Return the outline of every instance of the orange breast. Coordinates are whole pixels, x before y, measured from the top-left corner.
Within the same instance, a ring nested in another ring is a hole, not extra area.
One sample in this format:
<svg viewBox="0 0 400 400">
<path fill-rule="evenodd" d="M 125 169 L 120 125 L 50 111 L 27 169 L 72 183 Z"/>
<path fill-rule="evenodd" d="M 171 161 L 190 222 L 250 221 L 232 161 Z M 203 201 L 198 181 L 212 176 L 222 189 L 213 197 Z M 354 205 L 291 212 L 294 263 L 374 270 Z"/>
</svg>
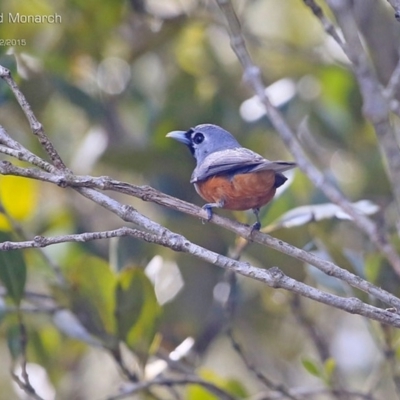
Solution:
<svg viewBox="0 0 400 400">
<path fill-rule="evenodd" d="M 274 186 L 275 180 L 275 171 L 268 170 L 251 173 L 234 175 L 232 178 L 225 175 L 214 176 L 204 181 L 195 183 L 196 189 L 200 196 L 208 202 L 216 203 L 224 201 L 224 208 L 232 210 L 246 210 L 254 208 L 258 208 L 266 204 L 272 199 L 275 194 L 276 190 Z"/>
</svg>

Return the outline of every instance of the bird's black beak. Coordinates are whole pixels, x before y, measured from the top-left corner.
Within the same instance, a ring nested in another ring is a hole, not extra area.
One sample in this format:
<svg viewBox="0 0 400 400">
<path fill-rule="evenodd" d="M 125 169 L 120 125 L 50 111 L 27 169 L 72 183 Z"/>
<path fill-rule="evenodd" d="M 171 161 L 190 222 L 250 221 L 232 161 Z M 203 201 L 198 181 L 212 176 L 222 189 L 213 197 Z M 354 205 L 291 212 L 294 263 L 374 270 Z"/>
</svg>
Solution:
<svg viewBox="0 0 400 400">
<path fill-rule="evenodd" d="M 167 134 L 166 137 L 172 138 L 180 142 L 186 144 L 184 145 L 190 146 L 191 143 L 186 131 L 172 131 Z"/>
</svg>

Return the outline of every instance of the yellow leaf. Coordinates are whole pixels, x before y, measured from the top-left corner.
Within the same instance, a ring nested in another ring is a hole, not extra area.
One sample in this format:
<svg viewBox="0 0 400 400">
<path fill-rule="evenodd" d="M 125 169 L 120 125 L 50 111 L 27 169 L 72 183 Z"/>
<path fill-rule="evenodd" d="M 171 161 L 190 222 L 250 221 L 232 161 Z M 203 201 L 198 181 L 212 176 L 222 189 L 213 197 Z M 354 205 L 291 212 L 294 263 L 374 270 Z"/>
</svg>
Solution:
<svg viewBox="0 0 400 400">
<path fill-rule="evenodd" d="M 11 231 L 11 226 L 8 219 L 7 218 L 4 214 L 0 213 L 0 231 Z"/>
<path fill-rule="evenodd" d="M 12 176 L 0 176 L 0 201 L 7 214 L 8 214 L 14 219 L 18 221 L 23 221 L 29 218 L 34 212 L 37 206 L 38 200 L 38 182 L 24 178 Z M 0 229 L 9 229 L 9 225 L 7 220 L 4 215 L 0 215 Z"/>
</svg>

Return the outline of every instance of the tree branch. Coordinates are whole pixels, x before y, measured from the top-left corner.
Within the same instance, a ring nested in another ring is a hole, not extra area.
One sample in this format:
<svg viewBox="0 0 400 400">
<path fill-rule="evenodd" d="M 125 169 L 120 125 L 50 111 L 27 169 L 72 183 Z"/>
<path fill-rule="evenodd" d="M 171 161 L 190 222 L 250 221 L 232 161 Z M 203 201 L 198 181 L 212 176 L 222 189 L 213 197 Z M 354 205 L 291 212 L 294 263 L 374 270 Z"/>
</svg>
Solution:
<svg viewBox="0 0 400 400">
<path fill-rule="evenodd" d="M 42 124 L 38 121 L 31 108 L 23 93 L 22 93 L 12 77 L 10 71 L 6 68 L 0 65 L 0 76 L 8 85 L 12 91 L 15 96 L 25 115 L 29 123 L 31 129 L 34 135 L 36 135 L 39 141 L 54 164 L 57 169 L 63 170 L 67 169 L 61 158 L 56 150 L 45 134 L 43 128 Z"/>
<path fill-rule="evenodd" d="M 400 18 L 400 0 L 387 0 L 390 5 L 391 5 L 395 12 L 395 17 L 399 22 Z"/>
<path fill-rule="evenodd" d="M 55 167 L 34 154 L 32 153 L 19 143 L 10 137 L 4 127 L 0 125 L 0 144 L 3 144 L 5 146 L 0 146 L 0 153 L 8 155 L 18 159 L 22 161 L 25 161 L 40 168 L 49 173 L 57 174 L 60 171 Z"/>
<path fill-rule="evenodd" d="M 293 155 L 299 167 L 316 187 L 323 191 L 326 196 L 334 203 L 341 207 L 345 212 L 351 216 L 357 226 L 362 230 L 389 261 L 396 273 L 400 276 L 400 258 L 396 251 L 387 238 L 385 233 L 381 232 L 375 224 L 367 217 L 358 213 L 351 204 L 338 189 L 336 189 L 316 167 L 309 161 L 299 143 L 293 131 L 285 121 L 280 113 L 271 103 L 265 92 L 265 86 L 262 80 L 260 69 L 253 63 L 246 47 L 239 22 L 230 0 L 216 0 L 227 21 L 232 48 L 236 54 L 244 70 L 244 77 L 260 100 L 264 107 L 271 122 Z M 398 187 L 400 191 L 400 182 Z"/>
<path fill-rule="evenodd" d="M 345 44 L 342 39 L 339 35 L 335 27 L 331 22 L 325 15 L 321 7 L 313 0 L 303 0 L 305 4 L 309 7 L 315 16 L 320 20 L 323 27 L 326 33 L 331 36 L 342 49 L 345 53 L 346 51 Z"/>
<path fill-rule="evenodd" d="M 165 195 L 149 187 L 140 187 L 123 183 L 104 177 L 94 180 L 89 177 L 79 178 L 77 187 L 73 186 L 74 176 L 67 170 L 61 171 L 57 169 L 54 176 L 47 172 L 31 169 L 16 169 L 25 176 L 48 181 L 64 187 L 69 184 L 79 193 L 119 216 L 124 221 L 135 223 L 155 234 L 164 234 L 169 231 L 164 227 L 141 214 L 132 207 L 123 205 L 103 194 L 86 186 L 97 187 L 102 190 L 111 189 L 138 197 L 146 201 L 150 200 L 190 214 L 206 218 L 206 212 L 198 207 Z M 212 221 L 228 229 L 245 238 L 268 246 L 305 262 L 310 263 L 329 275 L 336 277 L 348 283 L 352 286 L 371 294 L 385 303 L 400 310 L 400 299 L 328 261 L 323 260 L 310 253 L 304 251 L 260 232 L 252 232 L 251 228 L 234 222 L 214 214 Z M 229 1 L 223 0 L 221 2 L 223 10 L 226 5 L 234 25 L 233 38 L 238 37 L 240 58 L 246 64 L 245 71 L 251 71 L 258 68 L 254 66 L 247 52 L 236 15 Z M 14 154 L 8 154 L 29 162 L 31 160 L 37 165 L 43 165 L 46 171 L 49 171 L 49 164 L 32 154 L 21 145 L 9 137 L 5 130 L 0 131 L 0 139 L 18 151 Z M 323 184 L 321 188 L 332 192 L 336 197 L 337 203 L 354 218 L 356 223 L 367 222 L 374 232 L 378 234 L 375 226 L 371 221 L 354 210 L 350 203 L 338 192 L 332 186 Z M 303 151 L 294 138 L 292 132 L 278 112 L 270 103 L 264 92 L 262 82 L 259 76 L 253 82 L 257 90 L 261 89 L 261 93 L 277 123 L 281 123 L 284 133 L 289 135 L 289 142 L 295 144 L 294 148 Z M 385 254 L 396 262 L 398 257 L 390 244 L 384 241 L 383 236 L 376 237 L 372 235 L 376 242 L 382 246 Z M 8 174 L 12 173 L 12 165 L 6 162 L 1 164 L 0 173 Z M 316 173 L 324 181 L 323 176 L 307 160 L 304 165 Z M 25 112 L 27 116 L 31 114 L 29 104 L 21 101 L 21 107 L 29 107 Z M 15 83 L 8 73 L 6 82 L 16 87 Z M 14 92 L 18 94 L 20 89 L 16 88 Z"/>
<path fill-rule="evenodd" d="M 355 21 L 351 4 L 348 0 L 328 0 L 329 5 L 333 11 L 341 28 L 346 41 L 346 53 L 352 63 L 354 73 L 359 85 L 363 101 L 363 115 L 373 124 L 377 136 L 379 145 L 387 163 L 387 172 L 395 199 L 399 215 L 400 215 L 400 154 L 399 149 L 390 121 L 390 108 L 381 88 L 381 86 L 369 60 L 365 50 L 361 42 L 357 25 Z M 395 74 L 393 78 L 391 85 L 395 85 L 399 78 Z"/>
<path fill-rule="evenodd" d="M 63 187 L 70 186 L 79 193 L 120 217 L 124 221 L 134 223 L 149 232 L 127 228 L 99 233 L 72 235 L 49 239 L 39 237 L 20 245 L 10 242 L 4 242 L 2 250 L 9 250 L 18 246 L 33 247 L 43 247 L 57 242 L 91 240 L 121 235 L 128 235 L 146 241 L 168 247 L 175 251 L 185 252 L 218 266 L 261 281 L 272 287 L 284 289 L 349 312 L 359 314 L 395 326 L 400 326 L 400 317 L 392 312 L 368 305 L 355 298 L 345 299 L 320 291 L 286 276 L 277 268 L 266 271 L 212 252 L 190 242 L 184 237 L 169 230 L 140 213 L 131 206 L 124 205 L 92 188 L 113 190 L 139 197 L 145 201 L 152 201 L 206 219 L 205 211 L 195 206 L 161 193 L 147 186 L 140 187 L 106 178 L 76 177 L 66 170 L 57 170 L 53 173 L 49 172 L 48 164 L 22 147 L 10 138 L 5 131 L 0 131 L 0 137 L 17 152 L 8 154 L 42 166 L 42 161 L 45 171 L 16 167 L 8 162 L 0 162 L 0 174 L 13 174 L 51 182 Z M 249 240 L 253 240 L 315 266 L 330 276 L 334 276 L 400 310 L 400 299 L 328 261 L 320 259 L 314 255 L 261 232 L 252 232 L 251 228 L 214 214 L 212 222 L 222 226 Z M 244 59 L 249 60 L 246 51 L 244 47 Z M 28 107 L 22 101 L 21 107 Z M 1 146 L 0 150 L 4 150 L 8 147 Z M 13 79 L 8 77 L 7 83 Z"/>
<path fill-rule="evenodd" d="M 394 98 L 400 86 L 400 58 L 393 72 L 385 89 L 384 90 L 383 95 L 390 101 L 398 101 Z M 398 51 L 399 55 L 400 53 L 400 48 Z"/>
<path fill-rule="evenodd" d="M 228 336 L 231 342 L 232 346 L 243 362 L 248 370 L 253 373 L 258 380 L 269 389 L 276 392 L 280 393 L 287 398 L 294 400 L 298 400 L 299 398 L 293 394 L 291 394 L 289 390 L 282 384 L 276 384 L 268 377 L 256 368 L 248 359 L 244 353 L 244 351 L 239 343 L 235 338 L 231 329 L 228 332 Z"/>
<path fill-rule="evenodd" d="M 320 399 L 322 395 L 333 395 L 337 394 L 342 396 L 347 399 L 376 400 L 373 396 L 369 394 L 365 394 L 360 392 L 342 389 L 339 391 L 335 391 L 331 389 L 323 388 L 319 388 L 312 390 L 305 388 L 293 388 L 295 389 L 290 389 L 290 393 L 302 399 L 307 400 L 317 398 L 315 399 Z M 261 394 L 252 397 L 252 400 L 285 400 L 287 397 L 281 393 L 275 393 Z"/>
<path fill-rule="evenodd" d="M 24 382 L 23 380 L 18 377 L 12 370 L 11 372 L 11 376 L 13 380 L 18 386 L 18 387 L 26 393 L 31 399 L 40 400 L 44 400 L 43 398 L 39 396 L 29 383 Z"/>
<path fill-rule="evenodd" d="M 224 390 L 213 384 L 195 376 L 187 376 L 183 378 L 158 378 L 151 380 L 131 385 L 121 393 L 107 398 L 107 400 L 119 400 L 140 392 L 147 390 L 154 386 L 167 386 L 165 387 L 178 386 L 197 385 L 201 386 L 218 397 L 218 399 L 225 400 L 236 400 L 236 398 Z"/>
<path fill-rule="evenodd" d="M 393 326 L 400 327 L 400 315 L 389 310 L 385 310 L 364 303 L 356 298 L 344 298 L 321 291 L 284 275 L 280 269 L 275 267 L 268 270 L 257 268 L 246 262 L 237 261 L 211 251 L 191 242 L 184 237 L 165 228 L 155 233 L 151 233 L 127 227 L 123 227 L 112 231 L 96 232 L 71 235 L 66 235 L 47 238 L 37 235 L 34 240 L 22 242 L 4 242 L 0 244 L 0 251 L 20 249 L 45 247 L 59 243 L 72 242 L 79 242 L 127 236 L 167 247 L 174 251 L 187 253 L 212 264 L 250 278 L 258 280 L 273 288 L 280 288 L 337 308 L 353 314 L 358 314 Z M 387 300 L 394 296 L 387 293 Z M 130 208 L 121 204 L 122 208 Z M 148 219 L 142 215 L 141 218 Z M 129 213 L 126 218 L 129 219 Z"/>
<path fill-rule="evenodd" d="M 201 208 L 158 191 L 148 186 L 137 186 L 114 180 L 108 177 L 93 178 L 89 176 L 61 175 L 54 175 L 33 168 L 29 169 L 15 166 L 9 162 L 0 162 L 0 174 L 7 175 L 9 174 L 31 178 L 53 183 L 63 187 L 70 186 L 85 196 L 118 216 L 126 222 L 132 222 L 155 234 L 162 232 L 171 232 L 162 226 L 146 217 L 130 206 L 124 205 L 105 195 L 93 189 L 112 190 L 137 197 L 145 201 L 150 201 L 187 214 L 205 219 L 207 213 Z M 311 264 L 328 275 L 335 277 L 375 297 L 385 303 L 400 310 L 400 299 L 329 261 L 324 260 L 312 254 L 262 232 L 252 232 L 250 227 L 214 214 L 211 222 L 227 229 L 246 239 L 269 247 L 304 262 Z"/>
</svg>

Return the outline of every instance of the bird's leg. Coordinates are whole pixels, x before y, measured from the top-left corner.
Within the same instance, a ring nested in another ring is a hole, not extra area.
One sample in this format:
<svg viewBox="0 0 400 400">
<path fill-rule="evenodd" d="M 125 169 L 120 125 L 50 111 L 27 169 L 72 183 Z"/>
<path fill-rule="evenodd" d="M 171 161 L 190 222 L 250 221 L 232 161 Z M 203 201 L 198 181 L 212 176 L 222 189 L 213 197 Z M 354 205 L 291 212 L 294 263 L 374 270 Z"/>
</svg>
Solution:
<svg viewBox="0 0 400 400">
<path fill-rule="evenodd" d="M 253 211 L 256 217 L 256 221 L 251 227 L 251 232 L 255 231 L 255 230 L 259 231 L 261 227 L 261 223 L 259 217 L 259 213 L 260 209 L 258 208 L 254 208 Z"/>
<path fill-rule="evenodd" d="M 201 207 L 207 211 L 207 221 L 210 221 L 212 217 L 213 213 L 212 208 L 221 208 L 224 206 L 224 202 L 225 201 L 221 200 L 215 203 L 207 203 Z"/>
</svg>

